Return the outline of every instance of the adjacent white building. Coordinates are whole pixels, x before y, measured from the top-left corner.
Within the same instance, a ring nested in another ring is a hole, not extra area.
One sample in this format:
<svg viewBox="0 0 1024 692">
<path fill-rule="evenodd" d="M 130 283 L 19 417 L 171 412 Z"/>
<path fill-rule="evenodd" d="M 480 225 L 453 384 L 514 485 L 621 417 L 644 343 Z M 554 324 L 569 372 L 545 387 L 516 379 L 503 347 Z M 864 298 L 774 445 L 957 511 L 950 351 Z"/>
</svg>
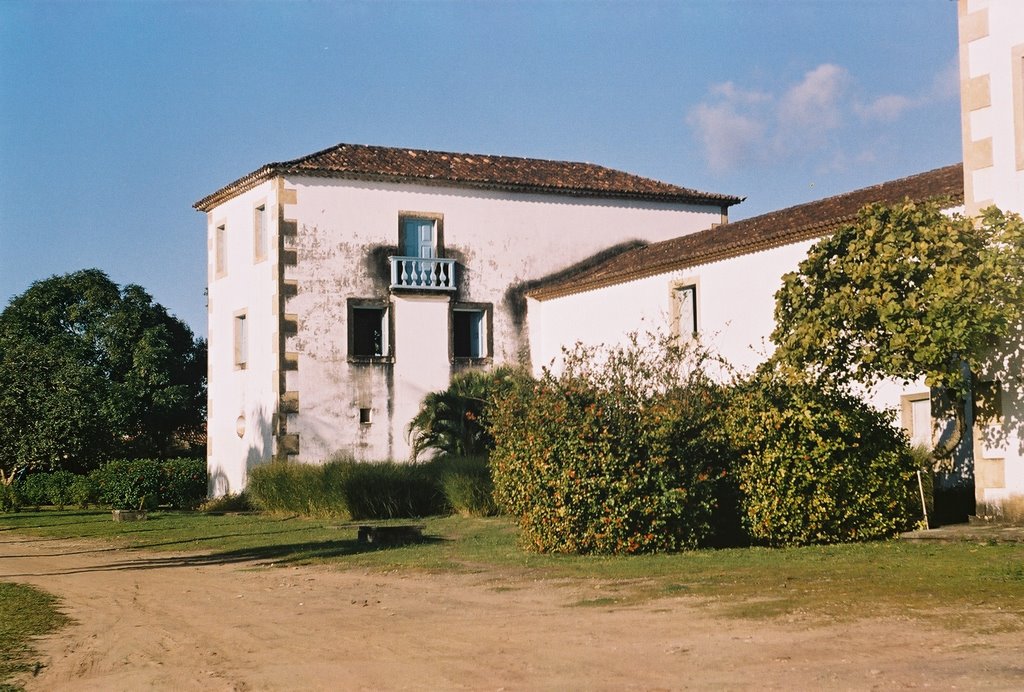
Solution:
<svg viewBox="0 0 1024 692">
<path fill-rule="evenodd" d="M 788 208 L 628 251 L 574 276 L 540 286 L 529 293 L 530 334 L 536 365 L 557 364 L 562 348 L 579 340 L 591 344 L 617 344 L 630 332 L 661 332 L 684 337 L 693 333 L 741 372 L 749 372 L 766 360 L 774 346 L 768 340 L 774 326 L 774 294 L 781 288 L 783 274 L 795 270 L 816 240 L 855 220 L 858 211 L 868 203 L 937 200 L 956 212 L 963 209 L 963 168 L 958 164 L 821 200 Z M 873 403 L 885 407 L 901 407 L 908 432 L 917 441 L 929 446 L 932 438 L 928 390 L 921 382 L 906 389 L 890 382 L 872 392 Z M 580 318 L 599 309 L 606 317 L 599 322 Z"/>
<path fill-rule="evenodd" d="M 341 144 L 297 160 L 267 165 L 195 203 L 207 216 L 209 255 L 209 376 L 208 463 L 214 495 L 243 489 L 249 468 L 278 457 L 318 463 L 340 453 L 360 459 L 403 459 L 409 454 L 407 427 L 426 393 L 446 387 L 452 374 L 462 369 L 533 363 L 525 294 L 536 283 L 575 272 L 623 249 L 692 233 L 723 222 L 738 197 L 697 191 L 590 164 Z"/>
</svg>

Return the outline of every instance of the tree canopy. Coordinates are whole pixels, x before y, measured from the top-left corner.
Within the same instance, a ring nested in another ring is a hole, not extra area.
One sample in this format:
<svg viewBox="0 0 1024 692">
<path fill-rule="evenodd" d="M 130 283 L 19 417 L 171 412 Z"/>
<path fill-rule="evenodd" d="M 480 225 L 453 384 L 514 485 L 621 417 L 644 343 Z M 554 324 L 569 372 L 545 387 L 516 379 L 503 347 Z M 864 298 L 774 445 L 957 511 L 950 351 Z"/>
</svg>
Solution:
<svg viewBox="0 0 1024 692">
<path fill-rule="evenodd" d="M 1024 317 L 1024 225 L 1018 215 L 1003 213 L 991 206 L 978 220 L 944 212 L 937 202 L 915 203 L 909 201 L 892 206 L 868 205 L 854 222 L 814 245 L 797 271 L 784 275 L 784 284 L 776 295 L 774 342 L 778 347 L 777 357 L 821 375 L 870 385 L 884 378 L 908 381 L 922 377 L 929 386 L 965 391 L 964 363 L 975 373 L 984 368 L 994 349 Z"/>
<path fill-rule="evenodd" d="M 88 269 L 35 282 L 22 294 L 13 298 L 0 315 L 0 468 L 7 476 L 19 468 L 85 470 L 110 457 L 166 456 L 181 441 L 201 434 L 206 402 L 206 342 L 195 338 L 188 326 L 170 314 L 139 285 L 119 287 L 98 269 Z"/>
</svg>

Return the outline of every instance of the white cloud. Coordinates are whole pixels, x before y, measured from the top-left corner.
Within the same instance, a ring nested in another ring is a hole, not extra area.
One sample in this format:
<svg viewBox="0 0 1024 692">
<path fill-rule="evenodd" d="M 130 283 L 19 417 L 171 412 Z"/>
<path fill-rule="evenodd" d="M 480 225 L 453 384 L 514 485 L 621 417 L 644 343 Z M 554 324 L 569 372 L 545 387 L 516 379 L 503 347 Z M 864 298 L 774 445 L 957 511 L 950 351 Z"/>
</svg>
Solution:
<svg viewBox="0 0 1024 692">
<path fill-rule="evenodd" d="M 897 94 L 889 94 L 877 98 L 867 105 L 855 104 L 854 109 L 863 120 L 873 121 L 892 122 L 898 119 L 907 111 L 919 105 L 919 100 Z"/>
<path fill-rule="evenodd" d="M 754 104 L 772 100 L 772 96 L 764 92 L 743 90 L 737 87 L 731 80 L 720 84 L 712 85 L 710 90 L 712 94 L 723 98 L 728 101 L 735 103 Z"/>
<path fill-rule="evenodd" d="M 737 112 L 735 105 L 729 102 L 712 105 L 701 103 L 691 110 L 687 120 L 696 132 L 704 151 L 709 167 L 716 172 L 723 172 L 756 159 L 764 138 L 765 128 L 762 120 L 755 117 Z"/>
<path fill-rule="evenodd" d="M 888 94 L 877 97 L 866 103 L 856 102 L 853 109 L 864 122 L 894 122 L 903 116 L 906 112 L 944 101 L 957 99 L 959 95 L 959 59 L 955 56 L 933 76 L 931 83 L 925 86 L 916 94 Z"/>
<path fill-rule="evenodd" d="M 798 82 L 774 91 L 747 89 L 731 81 L 711 85 L 705 99 L 689 110 L 686 120 L 703 150 L 708 166 L 717 173 L 768 160 L 783 164 L 811 156 L 831 158 L 830 167 L 850 165 L 874 154 L 869 151 L 859 156 L 846 156 L 840 143 L 850 129 L 857 126 L 877 128 L 882 124 L 894 124 L 910 112 L 955 97 L 958 92 L 958 67 L 955 59 L 937 71 L 930 83 L 924 83 L 918 93 L 867 94 L 845 67 L 826 62 L 806 72 Z"/>
<path fill-rule="evenodd" d="M 841 121 L 840 108 L 840 101 L 848 81 L 848 74 L 845 69 L 836 65 L 825 63 L 806 73 L 802 81 L 786 91 L 779 103 L 778 115 L 781 129 L 809 129 L 820 132 L 838 127 Z"/>
</svg>

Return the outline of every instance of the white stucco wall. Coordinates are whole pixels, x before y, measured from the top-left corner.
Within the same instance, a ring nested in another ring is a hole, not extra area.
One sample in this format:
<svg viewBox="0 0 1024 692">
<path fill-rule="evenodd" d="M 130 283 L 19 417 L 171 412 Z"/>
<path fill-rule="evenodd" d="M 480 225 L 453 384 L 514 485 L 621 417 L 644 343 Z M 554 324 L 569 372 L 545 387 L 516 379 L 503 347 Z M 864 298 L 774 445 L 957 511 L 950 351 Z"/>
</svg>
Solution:
<svg viewBox="0 0 1024 692">
<path fill-rule="evenodd" d="M 975 16 L 974 20 L 966 20 L 961 6 L 961 22 L 969 21 L 978 26 L 970 36 L 963 36 L 966 27 L 961 27 L 962 38 L 974 38 L 966 43 L 966 53 L 961 52 L 963 78 L 969 80 L 988 79 L 988 106 L 978 108 L 976 103 L 966 103 L 965 144 L 965 161 L 968 165 L 973 199 L 979 205 L 992 202 L 1003 210 L 1024 211 L 1024 129 L 1024 19 L 1024 3 L 1017 0 L 967 0 L 965 13 Z M 991 138 L 991 166 L 972 164 L 971 142 L 981 142 Z"/>
<path fill-rule="evenodd" d="M 561 350 L 579 341 L 588 345 L 622 345 L 630 332 L 671 334 L 671 293 L 674 285 L 696 284 L 699 335 L 702 343 L 721 356 L 741 374 L 750 373 L 775 350 L 769 338 L 774 326 L 774 295 L 781 286 L 783 274 L 796 269 L 814 241 L 804 241 L 707 264 L 660 274 L 599 289 L 543 301 L 531 300 L 530 311 L 531 337 L 534 343 L 536 374 L 545 365 L 558 372 Z M 884 382 L 862 395 L 873 405 L 892 411 L 894 423 L 901 424 L 900 405 L 902 395 L 928 392 L 922 381 L 905 385 L 894 382 Z"/>
<path fill-rule="evenodd" d="M 797 267 L 813 242 L 807 241 L 695 267 L 657 275 L 600 289 L 535 303 L 537 313 L 531 312 L 531 334 L 537 344 L 535 366 L 547 365 L 559 356 L 563 346 L 579 341 L 589 344 L 619 344 L 627 333 L 651 331 L 670 332 L 670 303 L 672 287 L 681 283 L 697 285 L 698 325 L 702 340 L 740 370 L 749 371 L 762 361 L 772 345 L 766 341 L 774 326 L 774 294 L 781 285 L 781 275 Z"/>
<path fill-rule="evenodd" d="M 224 203 L 208 215 L 208 331 L 209 365 L 208 400 L 208 463 L 212 494 L 238 493 L 244 486 L 249 468 L 270 458 L 273 445 L 273 421 L 277 411 L 278 393 L 273 374 L 277 367 L 277 350 L 274 345 L 278 334 L 275 273 L 277 269 L 276 234 L 277 203 L 270 182 Z M 243 312 L 248 326 L 248 350 L 245 368 L 235 367 L 234 317 Z M 267 207 L 267 252 L 263 260 L 254 257 L 254 212 L 261 203 Z M 225 228 L 225 272 L 219 276 L 216 270 L 216 230 L 219 225 Z M 243 420 L 244 435 L 238 436 L 239 416 Z"/>
</svg>

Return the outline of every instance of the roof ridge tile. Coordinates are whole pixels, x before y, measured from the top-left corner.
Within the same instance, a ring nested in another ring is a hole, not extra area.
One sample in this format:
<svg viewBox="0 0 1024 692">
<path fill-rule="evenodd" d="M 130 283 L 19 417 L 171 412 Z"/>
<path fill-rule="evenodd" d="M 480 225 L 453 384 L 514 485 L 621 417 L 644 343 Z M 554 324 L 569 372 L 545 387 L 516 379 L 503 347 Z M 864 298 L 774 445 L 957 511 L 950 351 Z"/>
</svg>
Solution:
<svg viewBox="0 0 1024 692">
<path fill-rule="evenodd" d="M 289 174 L 347 178 L 368 178 L 408 182 L 421 182 L 535 193 L 614 198 L 626 198 L 677 203 L 715 204 L 724 208 L 740 202 L 742 198 L 726 194 L 700 191 L 597 164 L 501 155 L 464 153 L 343 143 L 295 159 L 267 164 L 196 202 L 194 208 L 206 211 L 276 175 Z"/>
</svg>

